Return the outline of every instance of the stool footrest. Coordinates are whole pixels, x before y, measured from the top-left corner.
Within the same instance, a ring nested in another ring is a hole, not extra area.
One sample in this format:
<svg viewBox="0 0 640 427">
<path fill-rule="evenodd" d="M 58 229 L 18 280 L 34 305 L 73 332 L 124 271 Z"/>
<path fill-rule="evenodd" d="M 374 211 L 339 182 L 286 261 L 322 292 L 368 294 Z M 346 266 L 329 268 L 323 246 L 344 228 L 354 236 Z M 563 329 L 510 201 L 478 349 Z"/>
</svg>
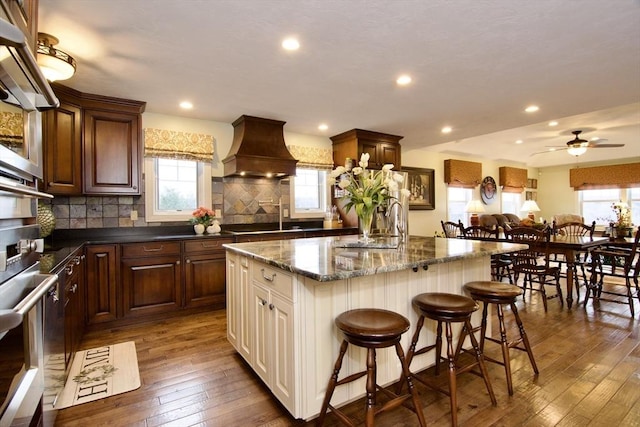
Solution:
<svg viewBox="0 0 640 427">
<path fill-rule="evenodd" d="M 336 386 L 342 385 L 356 380 L 363 377 L 367 375 L 367 371 L 360 371 L 362 372 L 355 373 L 348 376 L 338 381 L 337 380 Z"/>
</svg>

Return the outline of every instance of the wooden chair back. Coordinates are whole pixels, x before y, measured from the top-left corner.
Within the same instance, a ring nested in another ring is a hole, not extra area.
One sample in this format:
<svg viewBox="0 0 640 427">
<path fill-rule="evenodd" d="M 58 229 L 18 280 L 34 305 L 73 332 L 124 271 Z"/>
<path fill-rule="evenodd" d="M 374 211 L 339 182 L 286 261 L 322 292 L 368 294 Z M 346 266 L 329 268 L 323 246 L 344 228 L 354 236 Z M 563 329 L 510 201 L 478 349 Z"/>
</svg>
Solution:
<svg viewBox="0 0 640 427">
<path fill-rule="evenodd" d="M 554 220 L 552 226 L 552 232 L 554 235 L 556 234 L 572 236 L 586 236 L 593 237 L 595 229 L 596 223 L 594 220 L 591 225 L 587 225 L 583 223 L 579 222 L 566 222 L 558 225 Z"/>
<path fill-rule="evenodd" d="M 550 229 L 548 228 L 541 230 L 536 229 L 532 227 L 517 227 L 504 231 L 506 239 L 515 243 L 529 244 L 529 247 L 513 253 L 513 269 L 522 272 L 539 273 L 541 266 L 545 269 L 549 269 L 549 252 L 548 245 L 550 234 Z M 544 266 L 539 264 L 541 257 L 544 262 Z"/>
<path fill-rule="evenodd" d="M 463 229 L 462 236 L 467 239 L 488 240 L 494 240 L 498 239 L 499 234 L 499 230 L 496 228 L 492 228 L 481 226 L 470 226 Z"/>
<path fill-rule="evenodd" d="M 464 229 L 463 223 L 459 221 L 458 223 L 447 221 L 448 222 L 441 221 L 441 224 L 445 237 L 450 238 L 455 238 L 463 235 Z"/>
</svg>

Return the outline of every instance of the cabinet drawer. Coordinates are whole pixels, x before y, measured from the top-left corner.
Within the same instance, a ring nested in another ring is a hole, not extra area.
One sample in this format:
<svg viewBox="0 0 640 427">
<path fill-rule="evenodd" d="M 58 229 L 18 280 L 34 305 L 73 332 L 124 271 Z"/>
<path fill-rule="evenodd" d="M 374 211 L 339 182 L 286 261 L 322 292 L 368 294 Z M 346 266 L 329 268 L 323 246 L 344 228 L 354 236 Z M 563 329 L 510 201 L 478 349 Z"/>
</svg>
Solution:
<svg viewBox="0 0 640 427">
<path fill-rule="evenodd" d="M 125 244 L 121 245 L 121 254 L 122 258 L 143 257 L 166 255 L 180 254 L 180 242 L 161 241 L 159 242 L 150 242 L 130 244 Z"/>
<path fill-rule="evenodd" d="M 252 272 L 253 280 L 260 283 L 267 288 L 277 292 L 290 299 L 293 299 L 293 277 L 280 269 L 271 267 L 267 265 L 259 263 L 254 263 Z"/>
<path fill-rule="evenodd" d="M 184 251 L 187 253 L 198 252 L 209 252 L 213 250 L 224 250 L 222 244 L 233 243 L 235 238 L 231 237 L 232 238 L 216 238 L 204 239 L 185 241 Z"/>
</svg>

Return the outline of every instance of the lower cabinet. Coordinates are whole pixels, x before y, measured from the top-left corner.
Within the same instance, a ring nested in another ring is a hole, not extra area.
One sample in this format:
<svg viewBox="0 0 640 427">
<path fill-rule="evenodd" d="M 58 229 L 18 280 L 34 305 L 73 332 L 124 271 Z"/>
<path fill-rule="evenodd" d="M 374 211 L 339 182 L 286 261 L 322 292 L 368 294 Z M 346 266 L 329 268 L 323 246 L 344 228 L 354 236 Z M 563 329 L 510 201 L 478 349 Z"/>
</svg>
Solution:
<svg viewBox="0 0 640 427">
<path fill-rule="evenodd" d="M 253 263 L 254 268 L 251 272 L 250 309 L 248 313 L 250 326 L 254 333 L 252 342 L 253 356 L 250 363 L 255 371 L 269 387 L 274 394 L 287 408 L 291 409 L 294 404 L 294 348 L 293 299 L 293 278 L 282 270 L 272 268 L 266 265 Z"/>
<path fill-rule="evenodd" d="M 118 306 L 117 299 L 120 293 L 117 289 L 117 249 L 118 245 L 114 244 L 106 245 L 90 245 L 85 248 L 86 262 L 86 320 L 88 325 L 116 320 L 118 316 Z"/>
<path fill-rule="evenodd" d="M 226 302 L 225 263 L 225 251 L 222 245 L 228 243 L 233 243 L 234 238 L 221 238 L 217 239 L 184 241 L 184 267 L 185 307 L 211 306 L 220 308 L 224 307 Z"/>
<path fill-rule="evenodd" d="M 152 242 L 128 244 L 121 245 L 121 259 L 120 264 L 123 307 L 123 317 L 138 317 L 157 313 L 177 310 L 182 307 L 181 276 L 181 260 L 180 241 L 161 241 L 159 242 Z"/>
</svg>

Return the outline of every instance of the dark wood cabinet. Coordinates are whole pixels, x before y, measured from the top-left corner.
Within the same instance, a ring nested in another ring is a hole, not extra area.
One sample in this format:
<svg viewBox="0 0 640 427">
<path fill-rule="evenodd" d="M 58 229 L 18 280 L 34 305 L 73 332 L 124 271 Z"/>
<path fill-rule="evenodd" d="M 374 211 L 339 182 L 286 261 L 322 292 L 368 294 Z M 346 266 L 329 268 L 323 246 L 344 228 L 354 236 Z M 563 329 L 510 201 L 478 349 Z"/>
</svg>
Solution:
<svg viewBox="0 0 640 427">
<path fill-rule="evenodd" d="M 58 84 L 51 84 L 61 103 L 60 108 L 43 113 L 43 140 L 45 161 L 44 186 L 47 191 L 56 195 L 141 195 L 141 165 L 142 159 L 141 116 L 147 103 L 143 102 L 83 93 Z"/>
<path fill-rule="evenodd" d="M 181 276 L 181 262 L 180 241 L 159 241 L 121 245 L 121 257 L 120 264 L 123 299 L 123 317 L 137 317 L 176 310 L 182 307 Z"/>
<path fill-rule="evenodd" d="M 84 110 L 84 194 L 107 194 L 136 195 L 140 194 L 141 145 L 140 130 L 140 118 L 138 114 L 134 114 L 95 110 Z"/>
<path fill-rule="evenodd" d="M 116 320 L 118 313 L 117 309 L 120 304 L 118 304 L 119 293 L 117 290 L 117 244 L 109 244 L 107 245 L 90 245 L 85 248 L 86 262 L 86 320 L 88 325 Z"/>
<path fill-rule="evenodd" d="M 368 169 L 381 169 L 384 164 L 394 164 L 394 169 L 399 170 L 401 166 L 401 148 L 399 141 L 404 137 L 400 136 L 387 134 L 359 129 L 353 129 L 341 134 L 331 137 L 333 144 L 333 155 L 334 165 L 345 165 L 346 158 L 351 158 L 353 162 L 353 166 L 357 166 L 362 154 L 366 153 L 370 154 Z"/>
<path fill-rule="evenodd" d="M 71 362 L 71 359 L 74 353 L 79 349 L 80 343 L 84 330 L 84 293 L 85 281 L 84 273 L 85 255 L 79 251 L 71 257 L 70 261 L 66 264 L 64 274 L 66 275 L 65 284 L 64 302 L 65 322 L 64 332 L 65 338 L 65 363 L 67 368 Z"/>
<path fill-rule="evenodd" d="M 45 162 L 44 175 L 44 188 L 46 192 L 57 195 L 82 195 L 82 114 L 79 106 L 61 101 L 60 107 L 43 113 L 43 143 Z"/>
<path fill-rule="evenodd" d="M 226 303 L 226 273 L 225 250 L 222 245 L 226 243 L 233 243 L 234 238 L 219 238 L 215 239 L 190 240 L 184 241 L 184 269 L 185 307 L 192 307 L 209 306 L 213 308 L 223 308 Z"/>
</svg>

